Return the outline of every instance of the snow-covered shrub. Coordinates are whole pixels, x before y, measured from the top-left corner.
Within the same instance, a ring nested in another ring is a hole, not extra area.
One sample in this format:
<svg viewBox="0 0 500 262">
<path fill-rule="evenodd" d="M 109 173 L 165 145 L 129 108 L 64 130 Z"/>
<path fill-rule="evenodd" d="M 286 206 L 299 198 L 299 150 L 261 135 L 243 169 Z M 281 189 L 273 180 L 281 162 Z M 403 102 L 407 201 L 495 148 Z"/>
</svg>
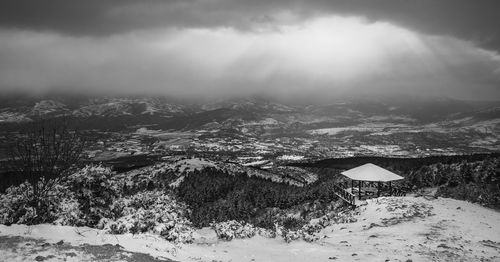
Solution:
<svg viewBox="0 0 500 262">
<path fill-rule="evenodd" d="M 283 219 L 280 224 L 286 229 L 291 230 L 295 230 L 299 229 L 307 222 L 303 220 L 304 219 L 293 217 L 287 217 Z"/>
<path fill-rule="evenodd" d="M 323 229 L 323 227 L 319 224 L 313 223 L 309 223 L 305 225 L 304 225 L 301 230 L 303 239 L 309 242 L 310 242 L 314 241 L 318 239 L 317 234 L 317 233 Z"/>
<path fill-rule="evenodd" d="M 68 177 L 66 183 L 74 195 L 79 204 L 80 214 L 82 220 L 85 226 L 95 227 L 102 218 L 113 218 L 115 215 L 110 208 L 115 199 L 120 195 L 121 187 L 119 184 L 112 182 L 111 178 L 114 174 L 110 168 L 99 165 L 88 165 Z"/>
<path fill-rule="evenodd" d="M 110 169 L 100 166 L 87 166 L 69 176 L 62 181 L 57 181 L 44 192 L 44 197 L 37 202 L 32 185 L 26 182 L 18 186 L 7 189 L 6 193 L 0 196 L 0 223 L 7 224 L 15 223 L 26 224 L 53 223 L 61 225 L 73 225 L 80 226 L 84 225 L 94 227 L 103 217 L 112 218 L 114 214 L 111 211 L 110 207 L 112 202 L 119 195 L 119 186 L 111 183 L 109 179 L 113 174 Z M 42 178 L 39 183 L 44 184 L 48 183 Z"/>
<path fill-rule="evenodd" d="M 236 220 L 224 221 L 226 222 L 214 223 L 210 225 L 216 232 L 219 238 L 225 240 L 231 240 L 235 238 L 249 238 L 254 237 L 257 231 L 256 228 L 252 225 L 248 223 L 235 221 Z"/>
<path fill-rule="evenodd" d="M 67 205 L 63 204 L 67 201 L 72 201 L 71 194 L 66 187 L 59 185 L 55 185 L 51 190 L 46 192 L 43 201 L 36 201 L 31 184 L 26 182 L 16 186 L 9 187 L 4 194 L 0 195 L 0 224 L 11 224 L 15 223 L 22 224 L 28 224 L 51 223 L 63 215 L 72 216 L 67 213 Z"/>
<path fill-rule="evenodd" d="M 269 229 L 257 227 L 256 230 L 257 234 L 264 237 L 269 238 L 275 238 L 276 236 L 276 231 L 272 229 Z"/>
<path fill-rule="evenodd" d="M 357 222 L 357 218 L 355 218 L 355 215 L 359 213 L 359 210 L 354 210 L 356 211 L 345 211 L 337 213 L 334 214 L 330 219 L 331 219 L 331 223 L 337 224 L 352 223 Z"/>
<path fill-rule="evenodd" d="M 33 213 L 34 211 L 32 207 L 30 207 L 32 200 L 32 186 L 28 183 L 24 183 L 18 186 L 12 186 L 8 188 L 4 194 L 0 195 L 0 223 L 3 224 L 22 223 L 26 221 L 27 217 L 33 217 Z"/>
<path fill-rule="evenodd" d="M 275 231 L 276 229 L 276 235 L 278 235 L 282 237 L 285 242 L 290 243 L 290 242 L 295 240 L 302 239 L 305 241 L 310 242 L 316 241 L 320 238 L 317 234 L 322 228 L 323 227 L 317 225 L 311 224 L 306 224 L 301 228 L 296 230 L 292 230 L 287 228 L 280 225 L 277 225 Z"/>
<path fill-rule="evenodd" d="M 225 240 L 229 241 L 236 238 L 250 238 L 258 234 L 265 237 L 271 238 L 275 238 L 276 236 L 280 236 L 288 243 L 294 240 L 303 239 L 310 242 L 318 240 L 319 238 L 316 233 L 318 233 L 323 227 L 313 224 L 306 224 L 299 228 L 293 230 L 279 224 L 275 224 L 274 229 L 267 229 L 256 227 L 248 223 L 232 220 L 218 223 L 212 223 L 211 226 L 216 232 L 219 238 Z"/>
<path fill-rule="evenodd" d="M 80 210 L 80 206 L 77 200 L 71 195 L 71 197 L 62 199 L 59 205 L 59 211 L 58 209 L 57 219 L 53 223 L 57 225 L 82 225 L 86 223 L 82 219 L 82 214 Z"/>
<path fill-rule="evenodd" d="M 282 237 L 285 241 L 285 242 L 289 243 L 294 240 L 301 238 L 301 233 L 300 231 L 290 230 L 280 225 L 279 225 L 277 226 L 276 227 L 276 234 Z"/>
<path fill-rule="evenodd" d="M 318 234 L 321 230 L 333 224 L 344 223 L 352 223 L 358 221 L 354 216 L 358 211 L 349 210 L 345 210 L 341 211 L 330 212 L 316 219 L 313 219 L 305 223 L 300 223 L 300 219 L 289 217 L 280 222 L 281 223 L 275 225 L 275 229 L 276 235 L 280 236 L 288 243 L 294 240 L 301 239 L 305 241 L 310 242 L 316 241 L 320 239 L 320 236 Z M 302 224 L 302 226 L 298 226 Z"/>
<path fill-rule="evenodd" d="M 192 241 L 192 229 L 190 221 L 187 219 L 190 211 L 186 205 L 177 201 L 170 195 L 159 191 L 143 192 L 129 197 L 118 199 L 113 205 L 114 212 L 120 212 L 121 217 L 113 221 L 109 220 L 101 220 L 99 224 L 107 231 L 114 234 L 133 233 L 152 233 L 157 234 L 170 241 L 177 242 L 187 243 Z"/>
</svg>

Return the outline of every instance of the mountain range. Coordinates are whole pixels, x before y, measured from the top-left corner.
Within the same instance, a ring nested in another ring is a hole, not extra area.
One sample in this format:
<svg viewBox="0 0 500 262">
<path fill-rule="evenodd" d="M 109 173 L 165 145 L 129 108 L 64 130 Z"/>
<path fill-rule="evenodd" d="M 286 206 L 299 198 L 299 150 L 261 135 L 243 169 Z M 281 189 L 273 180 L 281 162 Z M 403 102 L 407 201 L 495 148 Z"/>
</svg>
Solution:
<svg viewBox="0 0 500 262">
<path fill-rule="evenodd" d="M 0 97 L 0 137 L 6 139 L 8 133 L 20 128 L 24 124 L 36 119 L 65 117 L 73 119 L 78 129 L 121 134 L 115 141 L 147 138 L 169 148 L 192 148 L 200 152 L 230 152 L 244 156 L 275 154 L 323 157 L 348 156 L 353 154 L 398 155 L 403 156 L 418 155 L 487 152 L 496 151 L 500 148 L 500 101 L 467 101 L 442 98 L 402 97 L 391 97 L 344 99 L 333 100 L 329 103 L 284 102 L 274 99 L 259 97 L 224 99 L 216 101 L 183 101 L 162 97 L 140 97 L 112 96 L 102 97 L 53 95 L 40 97 L 18 95 Z M 168 135 L 174 131 L 178 135 Z"/>
</svg>

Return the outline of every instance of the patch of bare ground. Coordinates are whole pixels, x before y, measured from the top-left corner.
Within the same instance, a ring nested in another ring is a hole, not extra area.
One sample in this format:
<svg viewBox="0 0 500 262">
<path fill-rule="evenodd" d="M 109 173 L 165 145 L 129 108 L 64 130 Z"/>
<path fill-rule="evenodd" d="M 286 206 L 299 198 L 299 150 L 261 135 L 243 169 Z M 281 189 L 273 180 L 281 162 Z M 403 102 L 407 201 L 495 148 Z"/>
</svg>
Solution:
<svg viewBox="0 0 500 262">
<path fill-rule="evenodd" d="M 0 236 L 0 252 L 2 255 L 0 261 L 104 261 L 108 262 L 117 261 L 140 262 L 170 262 L 174 261 L 166 258 L 155 258 L 148 254 L 126 251 L 119 245 L 106 244 L 102 245 L 91 245 L 87 244 L 76 246 L 60 241 L 56 243 L 48 243 L 43 240 L 29 238 L 18 236 Z"/>
</svg>

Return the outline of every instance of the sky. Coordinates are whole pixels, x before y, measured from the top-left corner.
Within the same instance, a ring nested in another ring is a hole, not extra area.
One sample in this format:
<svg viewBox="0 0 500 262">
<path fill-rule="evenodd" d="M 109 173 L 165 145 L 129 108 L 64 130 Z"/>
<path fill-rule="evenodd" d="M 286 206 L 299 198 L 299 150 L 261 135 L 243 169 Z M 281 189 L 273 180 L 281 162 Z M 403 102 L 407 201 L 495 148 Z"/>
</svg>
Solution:
<svg viewBox="0 0 500 262">
<path fill-rule="evenodd" d="M 158 94 L 175 97 L 192 98 L 258 95 L 266 95 L 289 99 L 384 95 L 419 95 L 480 100 L 500 100 L 500 14 L 500 2 L 496 0 L 260 0 L 251 1 L 233 0 L 55 0 L 43 1 L 21 0 L 2 0 L 0 11 L 0 91 L 24 91 L 35 93 L 56 91 L 85 93 Z"/>
</svg>

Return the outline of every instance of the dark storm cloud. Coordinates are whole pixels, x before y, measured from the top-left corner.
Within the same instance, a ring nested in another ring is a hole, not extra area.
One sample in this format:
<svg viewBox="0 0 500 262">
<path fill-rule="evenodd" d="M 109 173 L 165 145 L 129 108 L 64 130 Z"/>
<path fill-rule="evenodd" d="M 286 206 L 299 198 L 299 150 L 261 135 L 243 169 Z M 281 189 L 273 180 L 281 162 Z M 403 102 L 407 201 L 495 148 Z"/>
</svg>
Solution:
<svg viewBox="0 0 500 262">
<path fill-rule="evenodd" d="M 447 36 L 429 36 L 387 23 L 372 23 L 360 18 L 352 17 L 324 16 L 294 25 L 282 26 L 275 30 L 257 32 L 243 31 L 232 28 L 191 28 L 147 30 L 101 37 L 75 36 L 54 33 L 12 30 L 0 30 L 0 89 L 26 90 L 33 92 L 44 92 L 56 89 L 72 92 L 157 93 L 163 93 L 171 96 L 194 97 L 265 94 L 280 97 L 288 96 L 294 98 L 309 96 L 324 98 L 338 95 L 373 94 L 422 94 L 472 99 L 488 99 L 500 97 L 500 57 L 497 53 L 478 48 L 470 42 Z"/>
<path fill-rule="evenodd" d="M 74 92 L 145 93 L 161 93 L 173 96 L 192 97 L 263 94 L 294 97 L 314 96 L 323 98 L 343 94 L 423 94 L 472 99 L 500 99 L 500 46 L 496 25 L 500 24 L 500 16 L 496 15 L 495 1 L 479 0 L 330 0 L 256 0 L 252 1 L 234 0 L 46 0 L 0 1 L 0 90 L 25 90 L 29 92 L 48 92 L 55 90 Z"/>
<path fill-rule="evenodd" d="M 3 0 L 0 9 L 0 26 L 6 28 L 17 28 L 29 30 L 46 30 L 75 35 L 101 35 L 122 33 L 140 29 L 170 27 L 235 27 L 241 29 L 250 29 L 253 24 L 293 22 L 298 19 L 308 19 L 318 15 L 326 15 L 330 14 L 362 16 L 375 21 L 386 21 L 428 34 L 451 35 L 467 40 L 471 40 L 486 48 L 500 50 L 500 35 L 497 27 L 500 23 L 500 1 L 496 0 L 325 0 L 255 0 L 251 1 L 235 0 L 57 0 L 42 1 L 23 0 Z"/>
</svg>

